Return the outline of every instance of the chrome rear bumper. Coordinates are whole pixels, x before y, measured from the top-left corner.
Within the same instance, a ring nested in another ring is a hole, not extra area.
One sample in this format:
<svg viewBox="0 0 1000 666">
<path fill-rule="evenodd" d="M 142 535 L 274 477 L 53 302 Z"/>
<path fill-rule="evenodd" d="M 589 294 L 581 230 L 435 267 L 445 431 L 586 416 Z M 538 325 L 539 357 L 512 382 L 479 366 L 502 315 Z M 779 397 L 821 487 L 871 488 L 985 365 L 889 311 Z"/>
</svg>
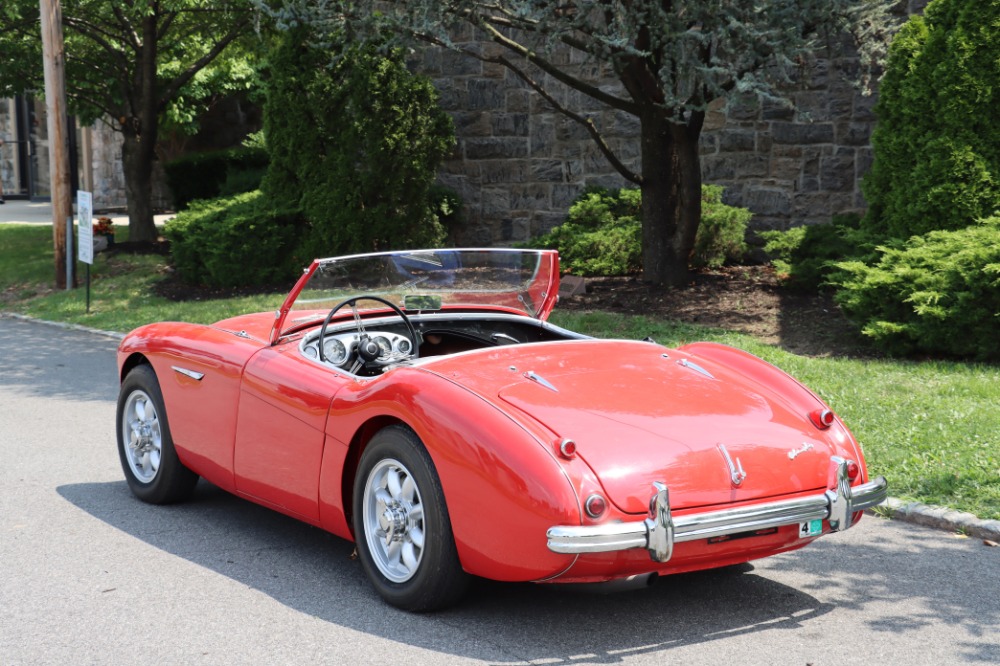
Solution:
<svg viewBox="0 0 1000 666">
<path fill-rule="evenodd" d="M 672 517 L 669 501 L 669 491 L 664 483 L 654 482 L 656 490 L 650 500 L 650 514 L 645 520 L 588 526 L 555 526 L 547 529 L 548 547 L 553 552 L 571 554 L 607 552 L 646 547 L 655 562 L 670 561 L 674 544 L 825 519 L 835 532 L 851 527 L 854 513 L 877 505 L 885 501 L 888 495 L 888 484 L 883 476 L 852 488 L 847 474 L 848 462 L 842 458 L 833 456 L 831 462 L 829 490 L 815 495 Z"/>
</svg>

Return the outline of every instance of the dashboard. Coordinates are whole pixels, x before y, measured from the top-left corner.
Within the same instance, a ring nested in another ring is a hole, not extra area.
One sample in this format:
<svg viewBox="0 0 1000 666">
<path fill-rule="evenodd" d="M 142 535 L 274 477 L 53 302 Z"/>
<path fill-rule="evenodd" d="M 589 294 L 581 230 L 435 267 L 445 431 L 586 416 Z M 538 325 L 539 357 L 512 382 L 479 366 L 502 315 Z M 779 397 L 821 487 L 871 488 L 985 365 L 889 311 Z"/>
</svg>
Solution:
<svg viewBox="0 0 1000 666">
<path fill-rule="evenodd" d="M 356 374 L 364 364 L 360 356 L 358 348 L 361 337 L 358 333 L 353 331 L 339 334 L 328 334 L 323 341 L 323 353 L 326 364 L 342 368 Z M 378 356 L 368 363 L 380 366 L 385 366 L 409 359 L 413 352 L 413 343 L 407 336 L 385 331 L 372 331 L 366 334 L 378 349 Z M 318 334 L 302 340 L 301 351 L 307 357 L 320 362 Z"/>
</svg>

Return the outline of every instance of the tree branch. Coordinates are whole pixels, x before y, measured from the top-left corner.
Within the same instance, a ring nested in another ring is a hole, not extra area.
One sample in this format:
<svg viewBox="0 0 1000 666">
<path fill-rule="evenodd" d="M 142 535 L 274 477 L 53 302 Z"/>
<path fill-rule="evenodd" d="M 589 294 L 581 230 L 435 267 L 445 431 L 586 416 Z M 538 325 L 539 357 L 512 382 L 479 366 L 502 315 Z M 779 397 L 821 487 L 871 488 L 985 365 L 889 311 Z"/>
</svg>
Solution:
<svg viewBox="0 0 1000 666">
<path fill-rule="evenodd" d="M 517 54 L 549 75 L 568 86 L 611 107 L 633 114 L 638 116 L 638 108 L 636 104 L 605 92 L 596 87 L 568 74 L 548 61 L 540 57 L 534 52 L 525 46 L 505 36 L 494 26 L 487 24 L 482 24 L 482 28 L 487 32 L 491 40 Z"/>
<path fill-rule="evenodd" d="M 243 30 L 249 25 L 249 16 L 236 24 L 231 30 L 206 53 L 175 78 L 167 84 L 161 95 L 157 107 L 159 112 L 164 110 L 169 102 L 186 83 L 199 71 L 211 62 L 231 43 L 242 34 Z"/>
</svg>

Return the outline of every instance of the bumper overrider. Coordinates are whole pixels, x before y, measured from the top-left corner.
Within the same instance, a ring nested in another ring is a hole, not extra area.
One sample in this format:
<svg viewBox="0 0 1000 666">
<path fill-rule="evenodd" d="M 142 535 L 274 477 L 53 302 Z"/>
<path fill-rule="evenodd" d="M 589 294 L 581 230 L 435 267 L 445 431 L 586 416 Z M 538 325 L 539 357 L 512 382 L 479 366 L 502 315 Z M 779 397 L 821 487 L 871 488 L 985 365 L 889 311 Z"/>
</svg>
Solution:
<svg viewBox="0 0 1000 666">
<path fill-rule="evenodd" d="M 701 512 L 675 517 L 671 515 L 668 489 L 664 483 L 654 482 L 655 491 L 650 500 L 650 516 L 642 521 L 612 523 L 589 526 L 555 526 L 547 529 L 548 547 L 553 552 L 569 554 L 610 552 L 645 547 L 654 561 L 667 562 L 671 558 L 674 544 L 783 526 L 799 524 L 814 520 L 827 520 L 834 532 L 851 527 L 854 513 L 883 503 L 888 495 L 888 484 L 883 476 L 852 488 L 848 475 L 848 461 L 835 455 L 830 460 L 830 489 L 812 496 L 755 504 L 749 506 Z"/>
</svg>

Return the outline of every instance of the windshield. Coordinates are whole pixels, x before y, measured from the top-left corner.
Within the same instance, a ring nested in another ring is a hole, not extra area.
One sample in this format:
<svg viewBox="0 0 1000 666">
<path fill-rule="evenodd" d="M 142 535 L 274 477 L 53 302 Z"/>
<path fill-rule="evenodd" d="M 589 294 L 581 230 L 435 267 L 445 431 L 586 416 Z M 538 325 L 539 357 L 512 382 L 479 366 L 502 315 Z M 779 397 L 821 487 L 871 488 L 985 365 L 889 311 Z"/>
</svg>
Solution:
<svg viewBox="0 0 1000 666">
<path fill-rule="evenodd" d="M 349 298 L 362 295 L 379 296 L 397 305 L 408 313 L 433 311 L 448 308 L 485 308 L 502 310 L 544 319 L 553 307 L 558 287 L 558 260 L 555 251 L 500 249 L 495 248 L 404 251 L 360 255 L 316 260 L 290 295 L 278 324 L 281 331 L 287 331 L 322 317 L 334 306 Z M 359 310 L 385 309 L 384 305 L 371 301 L 359 301 Z"/>
</svg>

